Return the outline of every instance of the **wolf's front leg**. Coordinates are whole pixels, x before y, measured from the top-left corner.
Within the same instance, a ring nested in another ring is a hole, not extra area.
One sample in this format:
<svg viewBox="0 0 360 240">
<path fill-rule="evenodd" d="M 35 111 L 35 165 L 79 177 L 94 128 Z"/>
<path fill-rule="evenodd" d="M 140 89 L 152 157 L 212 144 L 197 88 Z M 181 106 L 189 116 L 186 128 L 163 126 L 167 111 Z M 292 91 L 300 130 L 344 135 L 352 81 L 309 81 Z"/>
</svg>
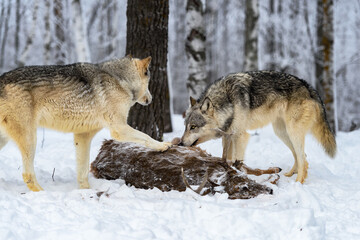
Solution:
<svg viewBox="0 0 360 240">
<path fill-rule="evenodd" d="M 245 131 L 238 134 L 234 134 L 234 136 L 232 136 L 232 152 L 231 150 L 232 155 L 231 162 L 233 163 L 237 160 L 243 162 L 244 160 L 245 150 L 249 140 L 250 136 L 246 131 Z M 229 158 L 228 161 L 229 163 Z"/>
<path fill-rule="evenodd" d="M 94 136 L 98 131 L 98 130 L 90 132 L 74 134 L 74 142 L 76 150 L 77 172 L 77 178 L 78 184 L 81 189 L 85 189 L 90 188 L 88 181 L 89 168 L 90 148 L 91 141 Z"/>
<path fill-rule="evenodd" d="M 233 142 L 231 138 L 231 136 L 223 136 L 222 139 L 223 152 L 222 157 L 229 165 L 233 165 L 231 164 L 236 160 L 233 160 L 234 156 L 233 155 Z"/>
<path fill-rule="evenodd" d="M 173 145 L 169 142 L 160 142 L 155 140 L 146 134 L 133 128 L 128 125 L 124 125 L 119 127 L 119 128 L 115 130 L 111 130 L 111 137 L 121 142 L 131 142 L 138 143 L 144 146 L 160 151 L 165 151 Z"/>
</svg>

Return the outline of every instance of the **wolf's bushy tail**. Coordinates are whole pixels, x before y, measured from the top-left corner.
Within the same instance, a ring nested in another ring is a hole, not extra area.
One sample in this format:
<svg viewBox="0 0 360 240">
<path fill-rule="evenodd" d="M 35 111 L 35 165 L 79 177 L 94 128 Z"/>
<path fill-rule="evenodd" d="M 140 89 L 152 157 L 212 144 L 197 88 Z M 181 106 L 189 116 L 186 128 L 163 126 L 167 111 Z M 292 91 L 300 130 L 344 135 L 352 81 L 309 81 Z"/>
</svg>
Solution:
<svg viewBox="0 0 360 240">
<path fill-rule="evenodd" d="M 326 116 L 325 108 L 322 102 L 320 102 L 317 116 L 317 120 L 313 127 L 312 127 L 311 131 L 315 138 L 320 142 L 323 147 L 325 151 L 330 157 L 334 158 L 336 154 L 337 149 L 335 135 L 333 131 L 332 131 L 328 122 Z"/>
</svg>

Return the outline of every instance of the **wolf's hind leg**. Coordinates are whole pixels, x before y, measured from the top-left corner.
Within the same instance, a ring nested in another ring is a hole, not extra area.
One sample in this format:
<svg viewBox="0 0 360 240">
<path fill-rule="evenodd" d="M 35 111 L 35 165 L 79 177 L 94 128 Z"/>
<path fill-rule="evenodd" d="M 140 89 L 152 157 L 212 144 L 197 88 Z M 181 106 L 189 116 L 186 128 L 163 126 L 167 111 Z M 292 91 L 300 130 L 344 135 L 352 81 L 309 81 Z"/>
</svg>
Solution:
<svg viewBox="0 0 360 240">
<path fill-rule="evenodd" d="M 307 177 L 308 162 L 306 160 L 306 156 L 304 152 L 305 135 L 302 136 L 296 136 L 291 138 L 291 140 L 295 149 L 295 150 L 297 157 L 297 166 L 298 172 L 296 180 L 297 181 L 301 183 L 305 183 L 304 182 Z"/>
<path fill-rule="evenodd" d="M 85 189 L 90 188 L 88 181 L 89 168 L 90 150 L 91 141 L 94 136 L 98 131 L 97 129 L 96 131 L 94 131 L 83 133 L 74 133 L 74 142 L 76 150 L 77 173 L 77 178 L 78 184 L 81 189 Z"/>
<path fill-rule="evenodd" d="M 293 176 L 293 174 L 297 173 L 297 159 L 295 151 L 291 141 L 287 133 L 285 123 L 283 119 L 278 118 L 272 125 L 273 127 L 274 132 L 291 151 L 293 155 L 294 159 L 294 164 L 290 171 L 284 174 L 285 176 L 289 177 Z"/>
<path fill-rule="evenodd" d="M 17 140 L 23 159 L 23 179 L 26 184 L 31 191 L 39 191 L 43 190 L 42 188 L 37 181 L 35 174 L 34 167 L 34 160 L 36 145 L 36 130 L 35 130 L 31 132 L 33 133 L 28 133 L 27 141 L 19 140 Z M 24 136 L 20 136 L 21 139 Z"/>
<path fill-rule="evenodd" d="M 297 162 L 297 168 L 298 172 L 297 176 L 296 181 L 303 183 L 307 177 L 308 163 L 306 160 L 306 155 L 304 151 L 305 143 L 305 136 L 309 131 L 313 125 L 315 120 L 314 115 L 314 111 L 316 103 L 311 100 L 303 100 L 300 105 L 297 101 L 288 106 L 287 114 L 285 124 L 286 122 L 286 129 L 290 140 L 294 148 L 296 156 Z"/>
<path fill-rule="evenodd" d="M 305 183 L 304 182 L 307 177 L 308 162 L 306 160 L 306 156 L 304 150 L 305 139 L 305 135 L 306 131 L 304 131 L 305 127 L 300 124 L 299 125 L 295 127 L 293 123 L 292 127 L 289 127 L 288 134 L 295 151 L 297 162 L 296 160 L 298 174 L 296 180 L 297 181 L 301 183 Z"/>
<path fill-rule="evenodd" d="M 24 182 L 26 183 L 28 188 L 32 191 L 39 191 L 43 190 L 37 181 L 35 174 L 34 167 L 34 160 L 36 145 L 36 128 L 32 128 L 31 126 L 22 126 L 15 121 L 8 121 L 6 128 L 6 131 L 10 138 L 12 138 L 17 145 L 20 151 L 22 156 L 23 166 L 23 174 L 22 174 Z"/>
</svg>

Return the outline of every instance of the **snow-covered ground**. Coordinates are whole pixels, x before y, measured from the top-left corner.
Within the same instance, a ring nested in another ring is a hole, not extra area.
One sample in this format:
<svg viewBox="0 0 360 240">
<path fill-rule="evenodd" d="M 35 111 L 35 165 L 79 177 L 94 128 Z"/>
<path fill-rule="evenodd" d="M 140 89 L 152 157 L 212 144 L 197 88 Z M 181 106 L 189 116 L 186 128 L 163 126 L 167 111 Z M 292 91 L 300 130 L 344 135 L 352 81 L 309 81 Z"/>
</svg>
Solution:
<svg viewBox="0 0 360 240">
<path fill-rule="evenodd" d="M 149 190 L 136 189 L 125 185 L 122 180 L 111 181 L 96 179 L 90 175 L 91 190 L 79 190 L 76 183 L 75 156 L 72 135 L 46 130 L 39 129 L 35 166 L 38 179 L 45 191 L 35 193 L 28 190 L 22 180 L 21 155 L 12 141 L 0 151 L 0 239 L 97 239 L 198 239 L 302 239 L 360 239 L 360 131 L 345 133 L 340 132 L 337 137 L 338 153 L 335 159 L 329 159 L 311 136 L 306 139 L 306 151 L 309 164 L 309 171 L 306 183 L 302 185 L 295 182 L 296 175 L 290 178 L 284 177 L 282 172 L 278 186 L 273 186 L 274 195 L 262 195 L 254 199 L 246 200 L 228 200 L 225 194 L 202 197 L 189 190 L 185 192 L 174 191 L 163 193 L 157 189 Z M 292 154 L 274 135 L 271 126 L 260 130 L 251 138 L 246 154 L 246 162 L 249 166 L 265 168 L 272 166 L 279 166 L 286 172 L 293 165 Z M 94 160 L 103 140 L 110 137 L 108 131 L 102 130 L 93 140 L 90 160 Z M 182 134 L 183 124 L 180 116 L 173 116 L 174 132 L 166 135 L 166 141 Z M 216 156 L 221 156 L 221 142 L 217 140 L 202 144 L 201 147 Z M 100 191 L 108 192 L 98 197 L 96 193 Z"/>
</svg>

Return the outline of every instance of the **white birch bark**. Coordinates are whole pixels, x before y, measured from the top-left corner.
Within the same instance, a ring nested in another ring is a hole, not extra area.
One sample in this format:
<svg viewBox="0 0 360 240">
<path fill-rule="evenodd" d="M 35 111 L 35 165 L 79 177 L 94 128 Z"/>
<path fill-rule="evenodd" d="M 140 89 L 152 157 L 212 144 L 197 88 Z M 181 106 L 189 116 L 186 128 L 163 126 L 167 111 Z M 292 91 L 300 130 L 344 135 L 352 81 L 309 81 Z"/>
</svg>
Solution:
<svg viewBox="0 0 360 240">
<path fill-rule="evenodd" d="M 18 60 L 19 65 L 24 65 L 26 64 L 29 53 L 33 45 L 33 40 L 35 37 L 37 26 L 37 18 L 38 14 L 39 4 L 38 0 L 35 0 L 34 2 L 34 6 L 33 10 L 32 19 L 31 29 L 28 36 L 26 41 L 25 46 L 19 58 L 19 62 Z"/>
<path fill-rule="evenodd" d="M 188 64 L 188 72 L 187 87 L 190 97 L 198 98 L 206 87 L 207 83 L 205 48 L 205 39 L 206 41 L 205 33 L 203 15 L 203 6 L 201 0 L 188 0 L 186 8 L 186 27 L 185 25 L 186 39 L 185 48 Z"/>
<path fill-rule="evenodd" d="M 71 4 L 72 8 L 72 16 L 73 30 L 75 41 L 75 47 L 77 55 L 77 61 L 84 62 L 91 61 L 89 47 L 85 32 L 84 23 L 82 15 L 82 12 L 80 0 L 73 0 Z"/>
<path fill-rule="evenodd" d="M 17 66 L 18 62 L 19 53 L 20 43 L 20 28 L 21 20 L 20 7 L 21 5 L 20 0 L 16 0 L 16 24 L 15 37 L 14 35 L 15 41 L 15 50 L 14 55 L 15 63 Z"/>
<path fill-rule="evenodd" d="M 1 41 L 2 41 L 1 45 L 0 54 L 0 69 L 3 69 L 5 64 L 5 48 L 7 41 L 8 34 L 9 28 L 9 21 L 11 14 L 11 7 L 10 2 L 9 0 L 7 7 L 6 14 L 4 18 L 5 23 L 4 24 L 4 28 L 3 35 Z"/>
<path fill-rule="evenodd" d="M 183 64 L 187 61 L 185 53 L 185 21 L 178 21 L 185 18 L 186 10 L 186 1 L 170 0 L 169 5 L 170 9 L 169 24 L 169 54 L 168 69 L 169 83 L 171 84 L 170 93 L 172 100 L 174 113 L 178 114 L 182 114 L 189 106 L 188 99 L 188 91 L 185 84 L 187 80 L 188 74 L 187 75 L 188 68 L 186 64 Z"/>
<path fill-rule="evenodd" d="M 46 0 L 45 3 L 45 7 L 46 7 L 44 15 L 45 32 L 44 35 L 44 64 L 46 65 L 50 63 L 51 53 L 51 38 L 50 19 L 51 5 L 50 0 Z"/>
</svg>

